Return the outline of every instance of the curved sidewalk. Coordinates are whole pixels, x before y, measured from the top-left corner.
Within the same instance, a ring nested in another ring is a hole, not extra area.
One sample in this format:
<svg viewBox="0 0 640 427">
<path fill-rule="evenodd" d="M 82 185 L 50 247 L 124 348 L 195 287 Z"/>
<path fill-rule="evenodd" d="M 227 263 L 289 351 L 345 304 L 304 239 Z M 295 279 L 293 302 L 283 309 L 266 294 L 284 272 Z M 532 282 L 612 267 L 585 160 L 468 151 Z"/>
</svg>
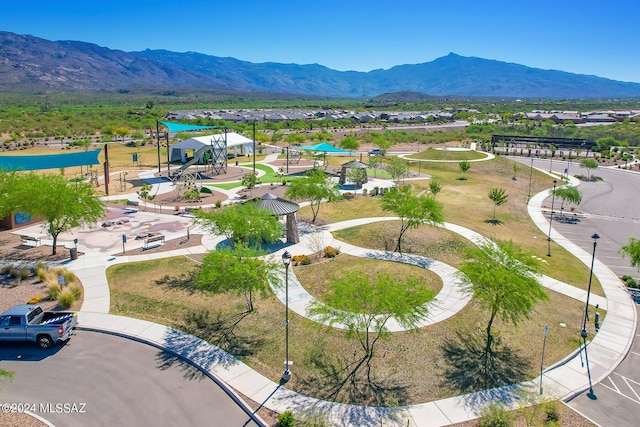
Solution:
<svg viewBox="0 0 640 427">
<path fill-rule="evenodd" d="M 447 425 L 479 417 L 480 404 L 493 400 L 505 401 L 507 395 L 517 387 L 537 389 L 539 378 L 521 384 L 399 408 L 377 408 L 333 403 L 301 395 L 285 388 L 280 384 L 254 371 L 241 361 L 218 348 L 199 339 L 168 327 L 141 320 L 107 314 L 109 309 L 109 292 L 105 274 L 107 265 L 124 262 L 205 251 L 205 246 L 158 254 L 118 258 L 89 253 L 68 265 L 86 285 L 85 300 L 80 316 L 82 328 L 104 331 L 144 341 L 165 349 L 187 359 L 220 380 L 222 384 L 237 390 L 244 395 L 270 409 L 279 412 L 289 409 L 295 412 L 311 408 L 322 412 L 334 425 L 379 426 L 382 419 L 396 421 L 399 425 L 430 426 Z M 593 272 L 602 284 L 609 301 L 609 310 L 600 330 L 588 347 L 590 365 L 593 382 L 601 380 L 624 358 L 635 333 L 635 311 L 631 301 L 617 278 L 605 265 L 597 261 Z M 580 365 L 580 357 L 575 356 L 561 365 L 547 370 L 544 375 L 544 399 L 565 399 L 588 388 L 587 368 Z M 542 202 L 548 194 L 546 190 L 532 198 L 528 209 L 535 223 L 544 230 L 549 225 L 540 210 Z M 590 265 L 591 256 L 554 232 L 553 239 L 575 254 L 585 264 Z M 327 232 L 339 228 L 358 225 L 358 220 L 327 226 Z M 210 238 L 206 245 L 209 249 L 215 246 L 215 240 Z M 515 405 L 514 400 L 507 400 L 509 404 Z"/>
</svg>

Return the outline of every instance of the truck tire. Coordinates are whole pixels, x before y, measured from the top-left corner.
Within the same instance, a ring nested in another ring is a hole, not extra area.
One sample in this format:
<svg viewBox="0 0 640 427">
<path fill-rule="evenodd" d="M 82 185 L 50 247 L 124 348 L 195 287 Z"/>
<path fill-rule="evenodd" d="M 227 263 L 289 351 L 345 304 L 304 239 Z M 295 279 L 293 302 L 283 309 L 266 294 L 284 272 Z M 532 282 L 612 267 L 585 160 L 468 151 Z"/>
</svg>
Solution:
<svg viewBox="0 0 640 427">
<path fill-rule="evenodd" d="M 37 342 L 41 349 L 48 349 L 52 347 L 53 345 L 53 341 L 50 336 L 46 335 L 39 335 L 37 338 Z"/>
</svg>

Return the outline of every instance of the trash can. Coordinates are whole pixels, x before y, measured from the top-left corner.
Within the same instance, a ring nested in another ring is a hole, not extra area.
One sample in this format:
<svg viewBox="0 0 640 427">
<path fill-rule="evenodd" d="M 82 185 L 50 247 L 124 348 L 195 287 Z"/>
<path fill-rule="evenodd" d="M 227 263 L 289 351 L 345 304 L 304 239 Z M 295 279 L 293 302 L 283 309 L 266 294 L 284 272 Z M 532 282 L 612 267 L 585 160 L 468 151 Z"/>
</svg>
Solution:
<svg viewBox="0 0 640 427">
<path fill-rule="evenodd" d="M 70 254 L 71 261 L 72 260 L 77 260 L 78 258 L 78 252 L 77 248 L 73 247 L 75 248 L 69 248 Z"/>
</svg>

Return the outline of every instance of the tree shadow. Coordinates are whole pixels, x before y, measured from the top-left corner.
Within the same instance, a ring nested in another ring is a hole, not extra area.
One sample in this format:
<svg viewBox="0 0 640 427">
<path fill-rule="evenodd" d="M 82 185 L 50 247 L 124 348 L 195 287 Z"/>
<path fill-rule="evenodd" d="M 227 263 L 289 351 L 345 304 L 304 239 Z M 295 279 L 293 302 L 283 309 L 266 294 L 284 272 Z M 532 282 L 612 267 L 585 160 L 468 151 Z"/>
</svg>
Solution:
<svg viewBox="0 0 640 427">
<path fill-rule="evenodd" d="M 323 343 L 316 346 L 306 354 L 306 363 L 314 367 L 312 374 L 298 380 L 306 390 L 313 390 L 315 395 L 322 400 L 380 407 L 392 407 L 404 404 L 408 399 L 407 385 L 403 385 L 400 379 L 388 377 L 382 378 L 367 374 L 367 358 L 355 351 L 352 358 L 338 357 L 327 351 Z"/>
<path fill-rule="evenodd" d="M 442 385 L 456 390 L 463 393 L 474 393 L 469 403 L 475 406 L 481 406 L 487 403 L 487 399 L 494 399 L 498 393 L 504 404 L 519 399 L 517 387 L 513 385 L 526 379 L 525 375 L 530 366 L 530 362 L 503 345 L 499 337 L 495 337 L 490 351 L 486 352 L 486 337 L 480 334 L 457 332 L 456 339 L 450 339 L 445 342 L 442 347 L 445 362 L 444 375 Z"/>
<path fill-rule="evenodd" d="M 498 225 L 502 225 L 503 223 L 501 220 L 497 219 L 488 219 L 483 222 L 496 226 Z"/>
<path fill-rule="evenodd" d="M 164 371 L 173 368 L 177 368 L 181 370 L 185 379 L 190 380 L 202 380 L 208 377 L 201 370 L 188 361 L 170 353 L 161 350 L 156 356 L 157 368 Z"/>
<path fill-rule="evenodd" d="M 169 290 L 174 290 L 176 289 L 183 290 L 189 293 L 190 295 L 198 291 L 198 288 L 194 286 L 194 280 L 196 273 L 196 269 L 182 273 L 178 276 L 171 276 L 166 274 L 160 278 L 154 281 L 156 285 L 163 286 Z"/>
<path fill-rule="evenodd" d="M 188 311 L 184 318 L 185 325 L 184 330 L 190 334 L 209 342 L 213 343 L 222 349 L 239 357 L 254 355 L 255 350 L 263 344 L 264 340 L 254 336 L 240 335 L 236 334 L 236 327 L 241 321 L 256 312 L 245 311 L 225 317 L 220 312 L 213 314 L 207 309 L 201 309 Z"/>
</svg>

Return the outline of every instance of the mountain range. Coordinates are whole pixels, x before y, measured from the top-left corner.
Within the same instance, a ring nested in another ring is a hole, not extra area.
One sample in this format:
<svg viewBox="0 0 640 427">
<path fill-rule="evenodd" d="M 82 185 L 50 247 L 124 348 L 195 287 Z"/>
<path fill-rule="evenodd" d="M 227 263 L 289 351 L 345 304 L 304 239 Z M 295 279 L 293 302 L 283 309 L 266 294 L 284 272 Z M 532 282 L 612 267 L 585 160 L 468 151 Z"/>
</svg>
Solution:
<svg viewBox="0 0 640 427">
<path fill-rule="evenodd" d="M 595 76 L 534 68 L 512 63 L 458 55 L 453 53 L 426 63 L 398 65 L 387 70 L 380 69 L 367 72 L 339 71 L 317 64 L 306 65 L 273 63 L 253 63 L 228 57 L 219 57 L 193 52 L 180 53 L 163 50 L 147 50 L 136 52 L 126 52 L 79 41 L 51 41 L 32 36 L 0 31 L 0 91 L 27 92 L 58 91 L 113 91 L 118 92 L 143 91 L 167 93 L 187 89 L 209 93 L 215 92 L 247 96 L 258 93 L 285 94 L 310 97 L 369 98 L 396 92 L 413 92 L 435 96 L 494 97 L 521 98 L 621 98 L 640 97 L 640 83 L 622 82 Z"/>
</svg>

